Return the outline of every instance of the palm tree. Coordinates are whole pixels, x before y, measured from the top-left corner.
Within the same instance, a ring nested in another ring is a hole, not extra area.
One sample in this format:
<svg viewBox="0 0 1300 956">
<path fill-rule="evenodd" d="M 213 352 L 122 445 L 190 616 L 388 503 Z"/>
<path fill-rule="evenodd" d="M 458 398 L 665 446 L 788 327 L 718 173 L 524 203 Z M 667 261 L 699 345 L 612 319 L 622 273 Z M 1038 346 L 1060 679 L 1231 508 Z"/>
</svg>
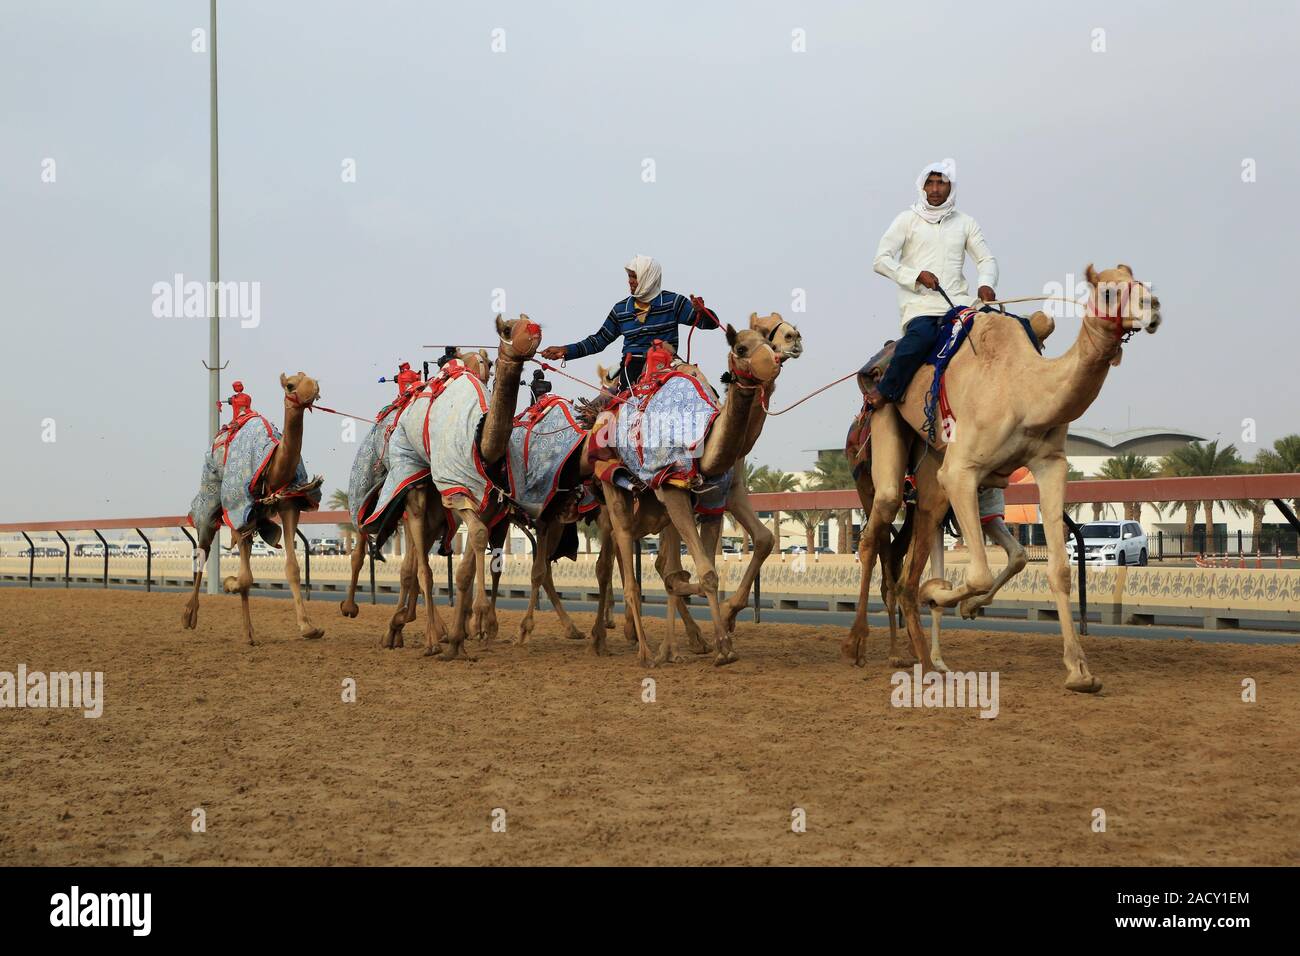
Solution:
<svg viewBox="0 0 1300 956">
<path fill-rule="evenodd" d="M 1155 466 L 1147 457 L 1129 453 L 1111 457 L 1104 462 L 1097 473 L 1099 477 L 1118 480 L 1133 479 L 1145 479 L 1153 477 L 1158 473 Z M 1139 521 L 1143 502 L 1124 502 L 1124 520 Z M 1158 514 L 1162 513 L 1164 505 L 1152 503 Z"/>
<path fill-rule="evenodd" d="M 846 456 L 841 449 L 820 454 L 814 466 L 814 471 L 809 483 L 810 490 L 852 490 L 855 486 L 851 466 Z M 833 512 L 837 520 L 837 553 L 844 554 L 850 553 L 850 532 L 852 509 L 837 509 Z"/>
<path fill-rule="evenodd" d="M 749 490 L 759 493 L 780 493 L 794 491 L 798 489 L 798 479 L 790 473 L 772 469 L 765 465 L 754 469 L 750 477 Z M 779 552 L 781 539 L 780 532 L 781 514 L 780 510 L 772 509 L 772 528 L 776 547 Z"/>
<path fill-rule="evenodd" d="M 331 510 L 338 510 L 349 512 L 350 508 L 348 494 L 341 489 L 336 489 L 329 497 L 327 504 Z M 350 521 L 337 525 L 344 540 L 345 548 L 349 554 L 355 545 L 357 538 L 357 530 Z"/>
<path fill-rule="evenodd" d="M 580 532 L 585 540 L 585 554 L 592 554 L 592 540 L 599 537 L 599 528 L 597 522 L 593 521 L 580 521 L 578 524 Z"/>
<path fill-rule="evenodd" d="M 1234 445 L 1230 445 L 1220 451 L 1217 438 L 1214 442 L 1205 443 L 1193 441 L 1163 457 L 1160 467 L 1163 473 L 1178 476 L 1211 476 L 1237 473 L 1243 464 Z M 1208 499 L 1200 503 L 1204 509 L 1205 547 L 1206 552 L 1213 550 L 1213 510 L 1215 501 Z M 1182 502 L 1187 514 L 1187 532 L 1190 536 L 1195 513 L 1193 502 Z"/>
<path fill-rule="evenodd" d="M 1262 450 L 1256 454 L 1255 463 L 1261 473 L 1287 473 L 1300 472 L 1300 434 L 1292 434 L 1276 440 L 1272 450 Z M 1300 498 L 1292 500 L 1293 508 L 1300 509 Z"/>
</svg>

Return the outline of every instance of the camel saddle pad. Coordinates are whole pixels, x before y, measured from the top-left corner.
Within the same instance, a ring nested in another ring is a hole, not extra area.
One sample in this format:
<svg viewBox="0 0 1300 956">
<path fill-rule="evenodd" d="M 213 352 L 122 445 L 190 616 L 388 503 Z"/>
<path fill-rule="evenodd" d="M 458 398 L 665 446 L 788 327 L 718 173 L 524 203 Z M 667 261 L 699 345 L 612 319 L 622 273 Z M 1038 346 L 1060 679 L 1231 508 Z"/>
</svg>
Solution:
<svg viewBox="0 0 1300 956">
<path fill-rule="evenodd" d="M 264 500 L 274 493 L 277 498 L 298 498 L 300 510 L 317 510 L 321 499 L 321 478 L 309 479 L 303 462 L 299 460 L 292 482 L 284 489 L 265 489 L 264 472 L 276 448 L 281 443 L 281 432 L 261 415 L 252 415 L 235 430 L 226 429 L 219 433 L 204 460 L 199 491 L 192 502 L 189 519 L 202 541 L 214 537 L 219 523 L 224 523 L 241 536 L 257 532 L 268 544 L 278 545 L 281 534 L 279 526 L 269 519 L 274 510 Z"/>
<path fill-rule="evenodd" d="M 634 392 L 629 400 L 618 407 L 612 443 L 622 464 L 638 481 L 651 488 L 656 488 L 668 481 L 689 488 L 698 476 L 698 458 L 709 430 L 719 412 L 718 404 L 695 378 L 684 373 L 676 372 L 665 377 L 660 386 L 650 394 L 642 396 Z"/>
<path fill-rule="evenodd" d="M 570 401 L 549 393 L 515 418 L 507 454 L 508 495 L 512 502 L 533 519 L 537 519 L 560 491 L 573 489 L 560 487 L 565 464 L 585 439 L 585 433 L 577 421 Z M 576 470 L 570 480 L 576 482 Z"/>
<path fill-rule="evenodd" d="M 398 504 L 411 484 L 428 476 L 445 501 L 450 496 L 463 495 L 473 500 L 477 513 L 485 509 L 492 486 L 479 455 L 478 433 L 487 410 L 490 394 L 484 385 L 459 362 L 449 362 L 438 376 L 416 395 L 401 412 L 397 424 L 388 441 L 386 456 L 387 473 L 373 505 L 364 519 L 366 530 L 370 530 L 378 517 Z"/>
<path fill-rule="evenodd" d="M 348 507 L 354 527 L 360 529 L 373 510 L 374 503 L 387 475 L 387 464 L 386 453 L 389 435 L 387 422 L 382 417 L 368 431 L 361 441 L 350 472 L 348 490 Z M 385 412 L 391 410 L 391 405 Z"/>
</svg>

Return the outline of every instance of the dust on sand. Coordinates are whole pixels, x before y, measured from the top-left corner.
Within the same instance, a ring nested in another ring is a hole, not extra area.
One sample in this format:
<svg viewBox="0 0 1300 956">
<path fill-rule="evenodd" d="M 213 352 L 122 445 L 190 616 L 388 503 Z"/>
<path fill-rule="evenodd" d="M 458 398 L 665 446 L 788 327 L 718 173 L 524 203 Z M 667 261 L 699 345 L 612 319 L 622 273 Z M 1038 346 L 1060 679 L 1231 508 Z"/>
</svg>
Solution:
<svg viewBox="0 0 1300 956">
<path fill-rule="evenodd" d="M 0 669 L 104 671 L 105 713 L 97 720 L 66 710 L 0 710 L 0 864 L 1294 864 L 1300 861 L 1300 813 L 1295 802 L 1300 701 L 1297 648 L 1085 638 L 1091 666 L 1106 685 L 1099 696 L 1066 692 L 1059 637 L 951 631 L 944 646 L 949 666 L 1000 672 L 1000 714 L 990 721 L 973 710 L 895 709 L 882 634 L 871 638 L 872 665 L 862 670 L 839 663 L 836 627 L 740 624 L 737 635 L 738 663 L 718 670 L 706 658 L 646 671 L 616 631 L 610 658 L 589 658 L 580 643 L 563 639 L 545 612 L 528 647 L 469 645 L 478 662 L 441 663 L 421 656 L 422 617 L 407 629 L 407 648 L 383 652 L 375 647 L 391 608 L 364 606 L 357 620 L 344 620 L 329 600 L 311 602 L 325 639 L 310 643 L 296 637 L 291 601 L 253 599 L 257 647 L 242 645 L 238 600 L 204 595 L 197 631 L 180 629 L 182 595 L 0 588 Z M 1258 681 L 1258 703 L 1242 703 L 1242 679 Z M 341 702 L 344 678 L 356 680 L 357 703 Z M 519 614 L 503 612 L 501 635 L 512 637 Z M 191 832 L 193 809 L 206 812 L 206 833 Z M 791 832 L 795 808 L 806 812 L 806 833 Z M 1093 809 L 1106 811 L 1106 832 L 1092 832 Z M 642 702 L 646 676 L 655 680 L 655 703 Z M 505 810 L 506 832 L 491 829 L 496 808 Z M 665 624 L 650 622 L 656 642 Z"/>
</svg>

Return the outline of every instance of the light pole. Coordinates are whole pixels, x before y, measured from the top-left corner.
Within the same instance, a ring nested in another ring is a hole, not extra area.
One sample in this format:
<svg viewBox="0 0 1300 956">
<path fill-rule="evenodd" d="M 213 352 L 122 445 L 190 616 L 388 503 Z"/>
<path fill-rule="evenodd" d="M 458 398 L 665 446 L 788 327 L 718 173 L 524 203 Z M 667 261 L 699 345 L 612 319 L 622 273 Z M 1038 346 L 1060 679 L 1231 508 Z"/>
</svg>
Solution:
<svg viewBox="0 0 1300 956">
<path fill-rule="evenodd" d="M 209 362 L 208 439 L 215 435 L 220 425 L 220 344 L 217 284 L 219 280 L 219 199 L 218 176 L 218 121 L 216 0 L 210 0 L 209 52 L 210 64 L 210 281 L 207 299 L 209 314 Z M 219 524 L 208 558 L 207 589 L 210 594 L 219 593 L 221 530 Z"/>
</svg>

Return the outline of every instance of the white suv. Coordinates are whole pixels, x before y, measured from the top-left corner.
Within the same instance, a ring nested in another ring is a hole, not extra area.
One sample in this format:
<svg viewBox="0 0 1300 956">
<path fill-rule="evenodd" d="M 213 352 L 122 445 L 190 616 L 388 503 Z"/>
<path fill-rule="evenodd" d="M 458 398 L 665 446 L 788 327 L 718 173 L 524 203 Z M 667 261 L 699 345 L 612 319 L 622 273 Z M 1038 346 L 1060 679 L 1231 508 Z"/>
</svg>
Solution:
<svg viewBox="0 0 1300 956">
<path fill-rule="evenodd" d="M 1082 525 L 1080 529 L 1084 543 L 1084 562 L 1110 565 L 1146 565 L 1148 561 L 1148 537 L 1137 522 L 1129 521 L 1097 521 Z M 1067 554 L 1071 562 L 1077 561 L 1075 537 L 1067 529 L 1066 536 Z"/>
</svg>

